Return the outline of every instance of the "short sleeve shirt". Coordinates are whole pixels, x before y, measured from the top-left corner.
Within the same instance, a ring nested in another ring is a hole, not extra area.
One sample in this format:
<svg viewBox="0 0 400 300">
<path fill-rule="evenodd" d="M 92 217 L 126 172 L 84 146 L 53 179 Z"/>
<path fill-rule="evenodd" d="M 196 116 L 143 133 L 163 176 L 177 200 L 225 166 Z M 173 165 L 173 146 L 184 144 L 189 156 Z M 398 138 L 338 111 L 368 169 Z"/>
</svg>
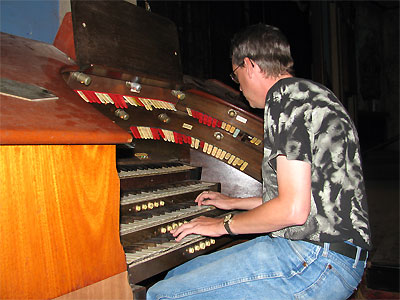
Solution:
<svg viewBox="0 0 400 300">
<path fill-rule="evenodd" d="M 345 109 L 333 93 L 325 87 L 319 84 L 308 80 L 291 77 L 279 80 L 267 93 L 264 121 L 264 155 L 262 168 L 263 176 L 263 201 L 269 201 L 278 195 L 276 168 L 276 157 L 283 154 L 290 160 L 297 160 L 311 163 L 312 182 L 311 210 L 306 222 L 302 225 L 289 227 L 273 232 L 272 235 L 297 240 L 304 240 L 324 242 L 338 242 L 347 241 L 366 249 L 371 249 L 370 233 L 367 202 L 362 170 L 358 137 L 355 127 Z"/>
</svg>

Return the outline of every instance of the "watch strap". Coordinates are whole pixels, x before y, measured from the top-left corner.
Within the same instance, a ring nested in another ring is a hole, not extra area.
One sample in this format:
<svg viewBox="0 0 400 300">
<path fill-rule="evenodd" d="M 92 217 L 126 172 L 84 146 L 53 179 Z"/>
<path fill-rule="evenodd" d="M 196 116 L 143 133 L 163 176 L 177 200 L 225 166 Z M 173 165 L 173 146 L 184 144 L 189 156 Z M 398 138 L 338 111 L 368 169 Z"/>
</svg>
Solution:
<svg viewBox="0 0 400 300">
<path fill-rule="evenodd" d="M 237 235 L 233 233 L 230 228 L 230 224 L 232 220 L 233 216 L 234 215 L 230 215 L 230 218 L 226 220 L 224 220 L 224 227 L 230 236 L 231 235 Z"/>
</svg>

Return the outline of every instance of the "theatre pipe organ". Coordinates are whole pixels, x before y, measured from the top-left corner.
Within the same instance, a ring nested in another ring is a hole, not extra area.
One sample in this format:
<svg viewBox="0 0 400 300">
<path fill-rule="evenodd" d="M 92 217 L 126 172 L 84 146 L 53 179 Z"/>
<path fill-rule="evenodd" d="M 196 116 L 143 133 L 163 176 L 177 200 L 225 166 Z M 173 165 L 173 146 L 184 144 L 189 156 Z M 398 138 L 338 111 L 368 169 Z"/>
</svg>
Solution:
<svg viewBox="0 0 400 300">
<path fill-rule="evenodd" d="M 177 59 L 175 50 L 172 61 L 163 53 L 151 58 L 145 67 L 136 62 L 144 56 L 130 57 L 125 69 L 119 60 L 127 61 L 125 57 L 115 57 L 106 42 L 114 31 L 109 27 L 93 33 L 89 31 L 105 25 L 95 23 L 105 15 L 111 16 L 110 27 L 131 28 L 125 36 L 123 29 L 121 40 L 135 40 L 135 49 L 141 47 L 139 40 L 148 48 L 123 53 L 130 54 L 159 47 L 151 44 L 160 29 L 171 28 L 164 20 L 126 2 L 106 2 L 72 1 L 71 26 L 61 27 L 54 46 L 5 34 L 1 34 L 2 48 L 1 142 L 2 208 L 0 215 L 1 253 L 0 298 L 29 298 L 143 298 L 145 291 L 141 286 L 165 271 L 199 255 L 216 250 L 233 241 L 228 235 L 216 239 L 192 234 L 177 243 L 168 231 L 201 215 L 221 217 L 227 212 L 211 207 L 198 207 L 193 200 L 204 190 L 222 191 L 227 172 L 234 174 L 236 183 L 249 178 L 260 187 L 263 131 L 261 119 L 242 108 L 204 90 L 185 86 L 179 74 L 180 65 L 167 68 L 168 63 Z M 150 26 L 148 35 L 136 40 L 132 35 L 138 23 Z M 41 96 L 21 94 L 20 84 L 41 91 Z M 221 180 L 211 181 L 203 174 L 206 167 L 217 174 Z M 74 48 L 59 42 L 73 31 Z M 175 30 L 173 26 L 166 34 L 176 44 Z M 221 163 L 228 168 L 223 175 L 218 174 Z M 153 64 L 164 65 L 165 71 L 154 69 Z M 193 158 L 197 152 L 200 156 L 195 165 Z M 219 83 L 220 89 L 230 89 Z"/>
</svg>

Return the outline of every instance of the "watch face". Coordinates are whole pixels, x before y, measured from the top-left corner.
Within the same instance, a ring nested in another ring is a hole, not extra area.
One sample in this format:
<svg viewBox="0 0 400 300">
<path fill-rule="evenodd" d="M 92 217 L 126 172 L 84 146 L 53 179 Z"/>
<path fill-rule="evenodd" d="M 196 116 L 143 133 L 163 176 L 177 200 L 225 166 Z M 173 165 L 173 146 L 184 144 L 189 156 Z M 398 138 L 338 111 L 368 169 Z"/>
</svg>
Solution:
<svg viewBox="0 0 400 300">
<path fill-rule="evenodd" d="M 231 219 L 231 216 L 233 215 L 229 214 L 224 217 L 224 222 L 226 222 Z"/>
</svg>

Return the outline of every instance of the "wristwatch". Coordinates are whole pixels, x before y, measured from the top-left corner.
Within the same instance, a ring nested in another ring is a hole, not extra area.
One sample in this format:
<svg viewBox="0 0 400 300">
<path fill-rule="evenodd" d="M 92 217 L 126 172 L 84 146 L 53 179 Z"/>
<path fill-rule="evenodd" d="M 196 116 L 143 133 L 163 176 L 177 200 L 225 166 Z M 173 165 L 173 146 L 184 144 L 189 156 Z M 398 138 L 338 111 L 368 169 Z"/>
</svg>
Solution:
<svg viewBox="0 0 400 300">
<path fill-rule="evenodd" d="M 233 216 L 233 214 L 229 214 L 224 217 L 224 222 L 223 220 L 224 227 L 228 233 L 228 234 L 233 235 L 237 235 L 233 233 L 230 228 L 230 223 L 232 222 L 234 214 Z"/>
</svg>

